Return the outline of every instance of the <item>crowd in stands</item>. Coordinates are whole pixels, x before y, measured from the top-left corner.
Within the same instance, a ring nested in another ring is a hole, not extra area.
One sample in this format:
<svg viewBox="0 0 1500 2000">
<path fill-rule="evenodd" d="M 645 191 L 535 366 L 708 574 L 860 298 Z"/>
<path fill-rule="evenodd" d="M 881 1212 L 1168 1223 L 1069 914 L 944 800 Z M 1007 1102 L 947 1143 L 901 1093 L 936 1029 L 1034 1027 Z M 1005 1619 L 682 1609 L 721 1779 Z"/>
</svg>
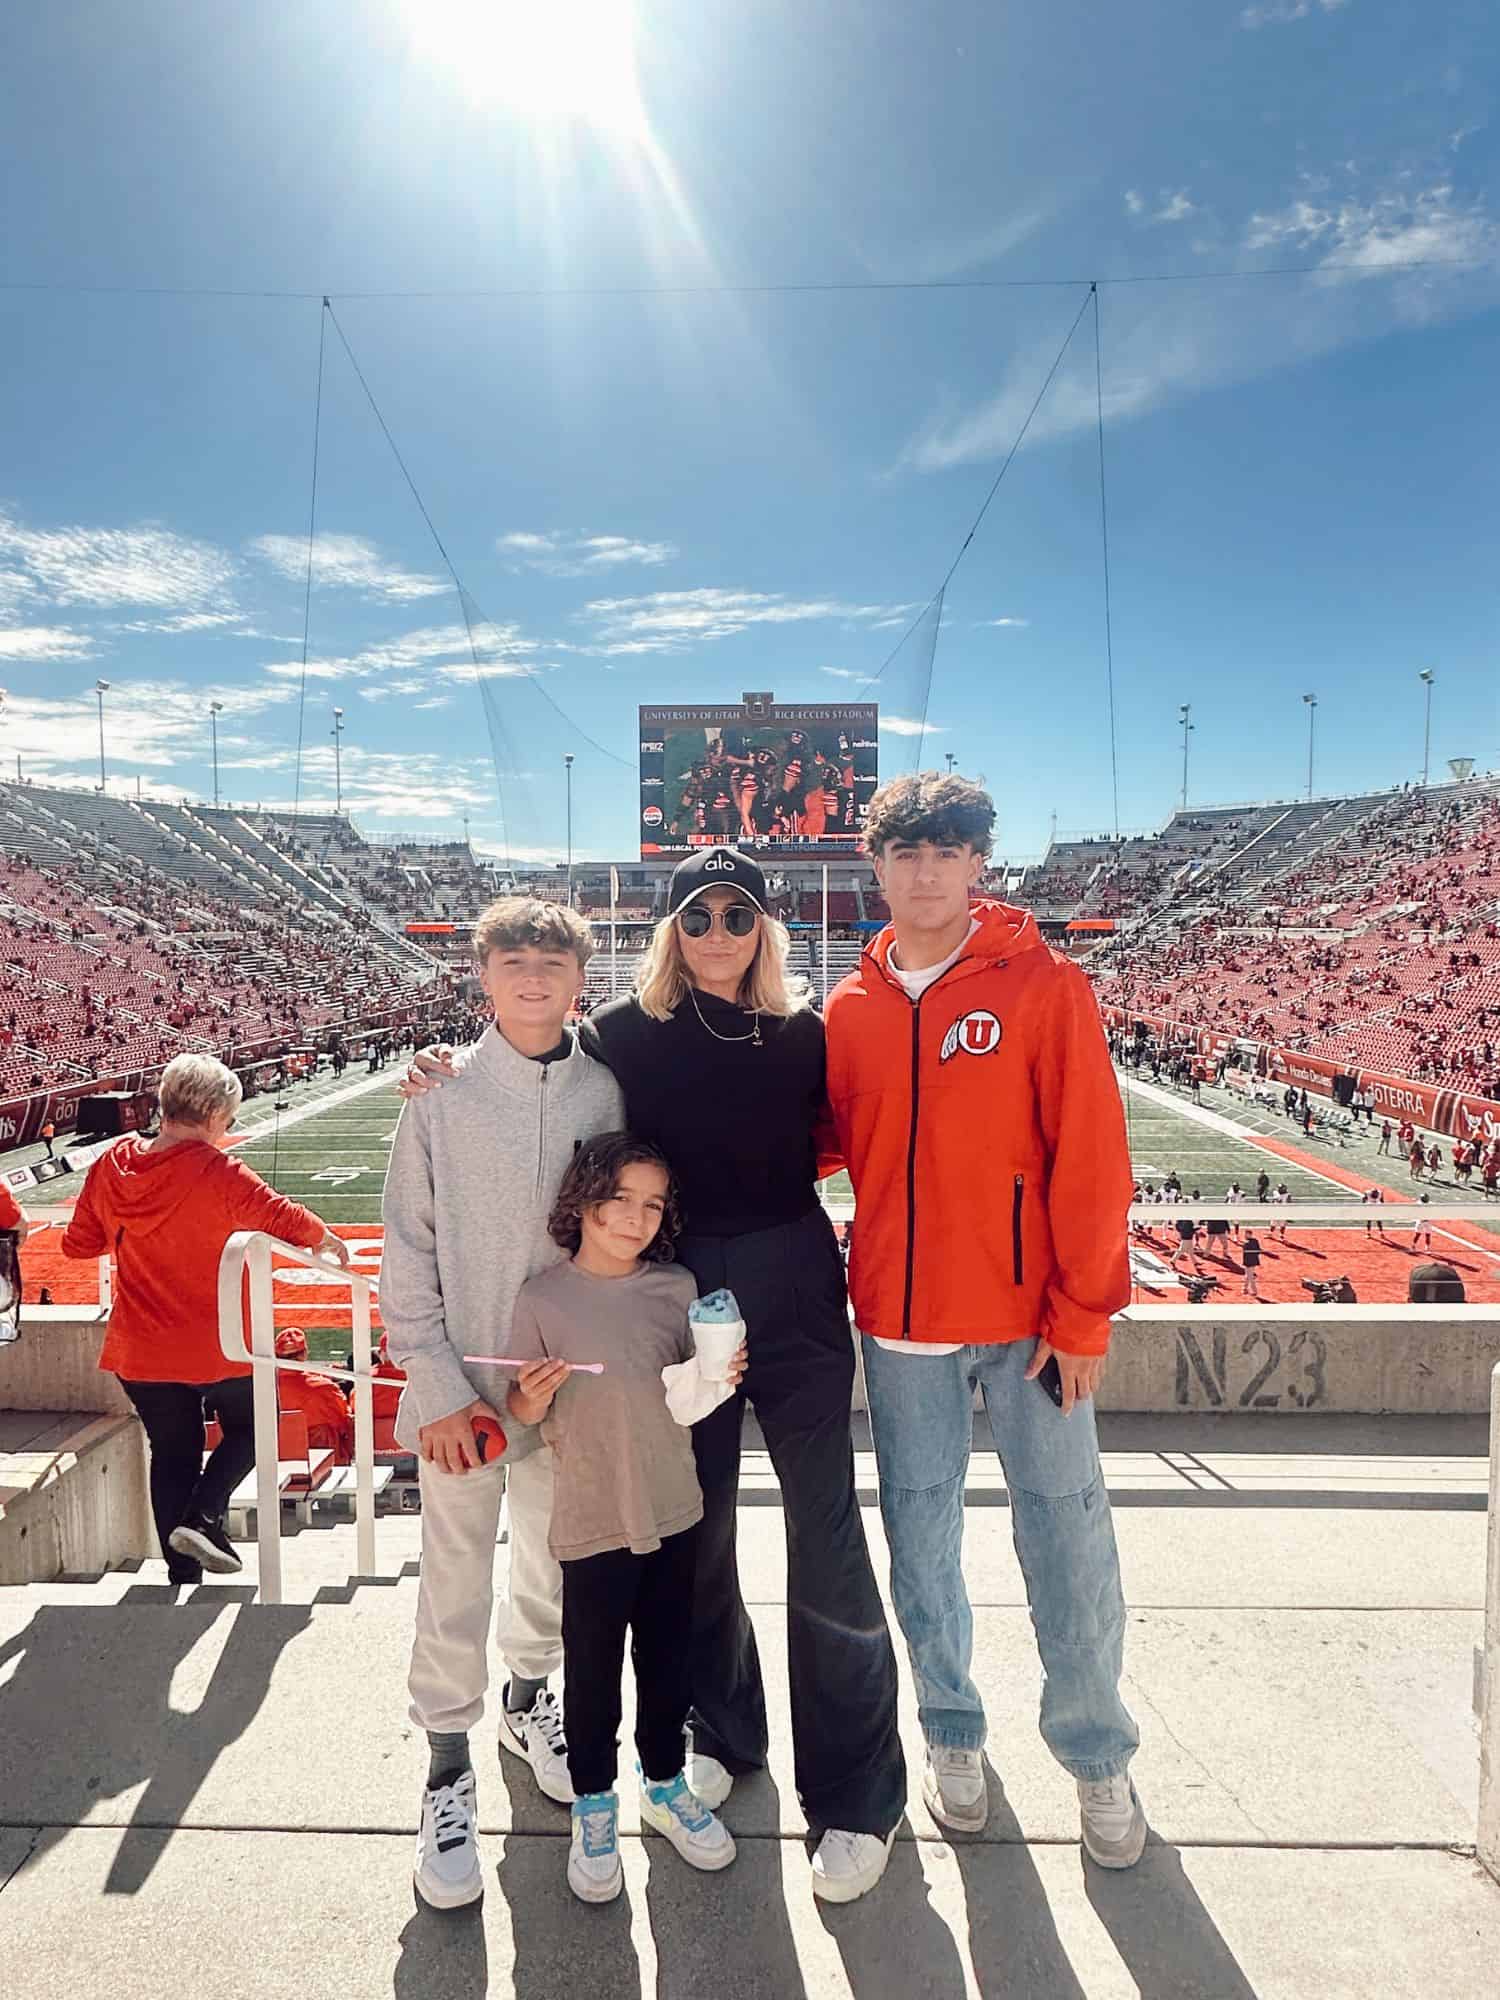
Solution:
<svg viewBox="0 0 1500 2000">
<path fill-rule="evenodd" d="M 1138 934 L 1090 960 L 1103 998 L 1131 1010 L 1256 1041 L 1271 1041 L 1327 1060 L 1500 1097 L 1500 796 L 1479 790 L 1436 796 L 1414 790 L 1390 801 L 1316 860 L 1267 886 L 1261 909 L 1208 914 L 1173 929 Z"/>
</svg>

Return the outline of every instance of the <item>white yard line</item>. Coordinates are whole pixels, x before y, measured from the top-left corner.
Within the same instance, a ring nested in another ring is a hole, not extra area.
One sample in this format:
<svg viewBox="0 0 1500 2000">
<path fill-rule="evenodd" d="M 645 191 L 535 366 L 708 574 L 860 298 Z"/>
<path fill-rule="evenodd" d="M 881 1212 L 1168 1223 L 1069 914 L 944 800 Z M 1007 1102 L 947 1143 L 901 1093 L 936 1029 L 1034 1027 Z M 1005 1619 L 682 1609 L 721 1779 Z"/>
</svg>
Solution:
<svg viewBox="0 0 1500 2000">
<path fill-rule="evenodd" d="M 279 1132 L 284 1134 L 298 1125 L 331 1109 L 382 1090 L 394 1090 L 398 1077 L 378 1072 L 279 1116 Z M 275 1110 L 259 1118 L 243 1132 L 234 1135 L 237 1142 L 243 1144 L 269 1136 L 278 1129 Z"/>
</svg>

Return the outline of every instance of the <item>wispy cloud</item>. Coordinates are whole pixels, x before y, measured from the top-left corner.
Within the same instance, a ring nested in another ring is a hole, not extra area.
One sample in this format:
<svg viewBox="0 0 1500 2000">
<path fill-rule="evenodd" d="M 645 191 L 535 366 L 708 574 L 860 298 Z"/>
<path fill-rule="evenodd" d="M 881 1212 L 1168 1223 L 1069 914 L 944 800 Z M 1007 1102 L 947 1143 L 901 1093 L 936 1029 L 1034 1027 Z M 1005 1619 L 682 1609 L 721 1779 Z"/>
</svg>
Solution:
<svg viewBox="0 0 1500 2000">
<path fill-rule="evenodd" d="M 373 543 L 354 535 L 325 533 L 316 537 L 313 549 L 312 579 L 317 587 L 350 590 L 381 601 L 408 602 L 443 594 L 453 588 L 450 579 L 410 571 L 383 556 Z M 255 538 L 248 547 L 279 575 L 299 583 L 306 579 L 308 560 L 307 538 L 270 534 Z"/>
<path fill-rule="evenodd" d="M 289 701 L 290 690 L 274 687 L 192 686 L 176 681 L 133 680 L 113 686 L 105 702 L 107 763 L 114 769 L 169 770 L 179 762 L 206 763 L 209 751 L 207 717 L 209 701 L 222 703 L 220 730 L 221 763 L 241 749 L 253 748 L 252 739 L 234 734 L 235 724 Z M 6 747 L 38 775 L 64 775 L 79 755 L 80 736 L 91 737 L 96 711 L 92 692 L 71 698 L 10 694 L 6 706 Z"/>
<path fill-rule="evenodd" d="M 389 673 L 403 674 L 430 669 L 443 678 L 471 676 L 468 630 L 462 623 L 421 628 L 368 646 L 348 656 L 310 657 L 306 669 L 309 680 L 366 679 Z M 537 651 L 536 642 L 524 638 L 517 627 L 506 625 L 476 627 L 475 644 L 485 654 L 505 658 L 526 656 Z M 300 659 L 263 662 L 263 672 L 282 680 L 299 681 L 304 669 Z M 433 663 L 455 655 L 462 656 L 462 664 L 434 668 Z"/>
<path fill-rule="evenodd" d="M 1350 0 L 1265 0 L 1265 4 L 1248 5 L 1240 12 L 1239 23 L 1243 29 L 1254 31 L 1269 26 L 1289 24 L 1304 19 L 1315 12 L 1330 13 L 1341 11 Z"/>
<path fill-rule="evenodd" d="M 425 692 L 428 684 L 423 678 L 406 678 L 375 686 L 364 687 L 359 690 L 360 698 L 370 702 L 378 702 L 393 698 L 408 697 Z"/>
<path fill-rule="evenodd" d="M 879 717 L 879 727 L 881 731 L 904 737 L 916 737 L 948 732 L 946 726 L 925 723 L 920 719 L 906 718 L 896 714 L 882 712 Z"/>
<path fill-rule="evenodd" d="M 1111 426 L 1144 416 L 1171 401 L 1254 378 L 1399 329 L 1484 313 L 1500 302 L 1500 231 L 1478 198 L 1461 204 L 1445 181 L 1415 192 L 1386 190 L 1329 204 L 1308 190 L 1281 209 L 1253 214 L 1242 232 L 1245 252 L 1295 254 L 1315 265 L 1310 277 L 1281 286 L 1219 286 L 1149 298 L 1118 295 L 1107 324 L 1103 374 L 1105 423 Z M 1005 455 L 1015 440 L 1056 352 L 1048 340 L 1011 356 L 998 391 L 967 411 L 930 418 L 906 447 L 901 463 L 929 472 Z M 1090 427 L 1097 421 L 1092 344 L 1075 345 L 1027 433 L 1028 447 Z"/>
<path fill-rule="evenodd" d="M 427 698 L 414 703 L 414 708 L 420 710 L 435 710 L 445 708 L 451 705 L 453 697 L 449 695 L 440 695 Z"/>
<path fill-rule="evenodd" d="M 976 629 L 985 628 L 1028 628 L 1030 623 L 1029 619 L 1012 616 L 1003 616 L 992 619 L 977 621 Z"/>
<path fill-rule="evenodd" d="M 247 630 L 245 620 L 240 613 L 232 611 L 205 611 L 177 614 L 163 619 L 127 621 L 113 625 L 110 629 L 132 634 L 169 635 L 202 633 L 207 631 L 239 628 L 249 636 L 259 636 Z"/>
<path fill-rule="evenodd" d="M 140 605 L 183 609 L 230 609 L 230 593 L 238 571 L 234 559 L 214 546 L 151 524 L 126 529 L 71 526 L 52 529 L 25 528 L 10 514 L 0 514 L 0 555 L 17 566 L 35 594 L 56 605 Z"/>
<path fill-rule="evenodd" d="M 819 670 L 822 674 L 850 681 L 861 681 L 869 679 L 870 675 L 868 671 L 863 672 L 840 667 L 824 665 Z"/>
<path fill-rule="evenodd" d="M 514 570 L 527 570 L 558 577 L 580 577 L 632 566 L 653 567 L 675 560 L 679 551 L 669 542 L 650 542 L 616 535 L 584 535 L 558 530 L 544 532 L 514 531 L 498 538 L 496 548 Z"/>
<path fill-rule="evenodd" d="M 0 659 L 24 662 L 51 660 L 86 660 L 94 657 L 97 649 L 91 634 L 70 628 L 58 626 L 0 627 Z"/>
<path fill-rule="evenodd" d="M 595 624 L 596 642 L 591 650 L 613 655 L 679 651 L 689 645 L 724 639 L 757 626 L 835 620 L 851 624 L 870 624 L 891 617 L 894 607 L 886 605 L 856 605 L 833 599 L 791 599 L 779 594 L 712 588 L 591 601 L 577 617 Z"/>
<path fill-rule="evenodd" d="M 465 807 L 485 807 L 493 804 L 494 790 L 488 759 L 455 759 L 445 753 L 391 752 L 374 751 L 344 741 L 337 774 L 344 808 L 362 819 L 409 821 L 423 818 L 439 822 L 455 821 Z M 300 805 L 307 812 L 332 811 L 335 801 L 335 761 L 332 749 L 319 745 L 304 751 Z M 262 799 L 269 809 L 290 809 L 290 796 L 282 800 Z"/>
<path fill-rule="evenodd" d="M 1127 189 L 1124 195 L 1124 203 L 1127 213 L 1135 218 L 1143 218 L 1150 224 L 1171 224 L 1189 219 L 1199 212 L 1198 205 L 1193 202 L 1185 189 L 1161 190 L 1158 196 L 1158 207 L 1151 209 L 1147 199 L 1138 189 Z"/>
<path fill-rule="evenodd" d="M 911 281 L 933 283 L 951 279 L 996 263 L 1037 233 L 1058 212 L 1056 203 L 1040 203 L 967 232 L 959 231 L 931 236 L 915 247 L 908 244 L 893 252 L 862 250 L 857 252 L 866 270 L 879 282 Z"/>
</svg>

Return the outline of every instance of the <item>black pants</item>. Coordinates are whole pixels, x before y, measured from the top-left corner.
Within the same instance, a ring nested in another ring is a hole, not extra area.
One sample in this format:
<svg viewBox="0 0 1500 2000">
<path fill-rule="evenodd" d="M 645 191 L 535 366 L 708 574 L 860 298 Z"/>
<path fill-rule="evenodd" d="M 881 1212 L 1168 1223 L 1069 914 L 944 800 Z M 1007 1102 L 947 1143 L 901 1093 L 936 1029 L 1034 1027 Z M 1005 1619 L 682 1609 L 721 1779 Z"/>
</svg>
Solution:
<svg viewBox="0 0 1500 2000">
<path fill-rule="evenodd" d="M 621 1549 L 563 1563 L 564 1716 L 570 1779 L 577 1796 L 611 1791 L 615 1786 L 625 1640 L 628 1627 L 637 1695 L 636 1744 L 643 1778 L 665 1784 L 683 1769 L 690 1691 L 690 1663 L 685 1637 L 690 1625 L 698 1531 L 696 1527 L 669 1537 L 648 1556 Z"/>
<path fill-rule="evenodd" d="M 120 1380 L 142 1420 L 149 1444 L 150 1494 L 156 1532 L 171 1575 L 180 1580 L 196 1580 L 200 1568 L 169 1550 L 169 1535 L 191 1512 L 221 1522 L 233 1491 L 255 1463 L 251 1377 L 245 1375 L 206 1385 Z M 205 1410 L 219 1421 L 224 1436 L 205 1465 L 203 1461 Z"/>
<path fill-rule="evenodd" d="M 726 1238 L 686 1237 L 677 1252 L 704 1292 L 724 1285 L 734 1290 L 746 1320 L 750 1363 L 740 1393 L 694 1427 L 694 1447 L 706 1511 L 700 1532 L 693 1637 L 693 1746 L 738 1774 L 764 1764 L 768 1737 L 764 1692 L 754 1633 L 741 1595 L 736 1562 L 736 1518 L 744 1402 L 752 1402 L 782 1490 L 788 1561 L 788 1644 L 795 1775 L 799 1798 L 814 1832 L 835 1828 L 884 1835 L 899 1823 L 905 1808 L 906 1772 L 897 1731 L 897 1667 L 855 1497 L 850 1412 L 854 1365 L 843 1265 L 830 1225 L 820 1208 L 793 1225 Z"/>
</svg>

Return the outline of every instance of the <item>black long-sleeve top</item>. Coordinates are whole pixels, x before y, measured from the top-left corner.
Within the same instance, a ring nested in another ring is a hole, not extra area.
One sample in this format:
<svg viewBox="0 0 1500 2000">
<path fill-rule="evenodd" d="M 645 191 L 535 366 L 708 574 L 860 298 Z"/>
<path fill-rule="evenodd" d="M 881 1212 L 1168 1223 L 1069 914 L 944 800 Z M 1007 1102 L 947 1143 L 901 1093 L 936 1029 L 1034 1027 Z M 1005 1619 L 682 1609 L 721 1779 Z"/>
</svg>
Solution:
<svg viewBox="0 0 1500 2000">
<path fill-rule="evenodd" d="M 709 1028 L 726 1037 L 750 1037 L 755 1017 L 714 996 L 694 991 L 665 1023 L 656 1021 L 631 997 L 611 1002 L 593 1013 L 578 1031 L 584 1050 L 612 1070 L 624 1094 L 628 1129 L 663 1150 L 679 1182 L 686 1234 L 737 1235 L 796 1221 L 816 1203 L 815 1123 L 825 1098 L 824 1022 L 808 1007 L 784 1018 L 760 1015 L 761 1047 L 746 1039 L 717 1041 Z"/>
</svg>

